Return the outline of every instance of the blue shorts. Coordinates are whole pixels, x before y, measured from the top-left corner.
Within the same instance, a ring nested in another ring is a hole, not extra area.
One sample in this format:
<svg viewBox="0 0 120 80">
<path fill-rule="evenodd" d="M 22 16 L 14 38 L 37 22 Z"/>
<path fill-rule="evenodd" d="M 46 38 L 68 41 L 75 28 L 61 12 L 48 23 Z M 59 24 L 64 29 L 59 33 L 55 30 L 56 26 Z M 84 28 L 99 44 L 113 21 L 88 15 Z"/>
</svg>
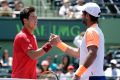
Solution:
<svg viewBox="0 0 120 80">
<path fill-rule="evenodd" d="M 105 76 L 92 76 L 88 78 L 90 79 L 88 80 L 106 80 Z"/>
</svg>

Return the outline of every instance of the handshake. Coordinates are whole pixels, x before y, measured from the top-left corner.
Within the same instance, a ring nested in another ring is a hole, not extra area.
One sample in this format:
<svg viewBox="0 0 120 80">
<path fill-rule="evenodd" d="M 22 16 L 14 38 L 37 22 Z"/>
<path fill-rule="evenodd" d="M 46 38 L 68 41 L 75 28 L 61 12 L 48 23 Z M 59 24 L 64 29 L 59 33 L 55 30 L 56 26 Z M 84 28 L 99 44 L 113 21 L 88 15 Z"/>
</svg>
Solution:
<svg viewBox="0 0 120 80">
<path fill-rule="evenodd" d="M 60 35 L 51 34 L 49 40 L 49 42 L 47 42 L 47 46 L 46 44 L 43 49 L 44 49 L 45 52 L 45 49 L 47 53 L 52 47 L 52 46 L 56 46 L 57 47 L 64 52 L 66 52 L 69 46 L 70 45 L 68 45 L 63 42 L 62 41 L 59 36 Z M 80 80 L 80 77 L 76 75 L 75 74 L 72 78 L 72 80 Z"/>
<path fill-rule="evenodd" d="M 57 46 L 58 44 L 58 43 L 62 42 L 59 36 L 54 34 L 51 34 L 49 40 L 49 42 L 45 43 L 42 47 L 43 50 L 47 53 L 52 47 L 53 46 Z"/>
<path fill-rule="evenodd" d="M 50 44 L 53 46 L 57 46 L 58 43 L 62 42 L 62 41 L 59 36 L 51 33 L 49 40 Z"/>
</svg>

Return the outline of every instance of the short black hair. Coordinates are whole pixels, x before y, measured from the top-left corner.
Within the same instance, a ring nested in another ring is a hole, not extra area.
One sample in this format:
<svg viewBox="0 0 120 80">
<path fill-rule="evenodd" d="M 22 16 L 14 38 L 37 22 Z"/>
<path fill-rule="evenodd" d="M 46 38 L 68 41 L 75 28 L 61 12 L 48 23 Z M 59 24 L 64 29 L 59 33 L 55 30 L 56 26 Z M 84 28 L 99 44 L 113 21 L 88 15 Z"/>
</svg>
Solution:
<svg viewBox="0 0 120 80">
<path fill-rule="evenodd" d="M 88 14 L 90 17 L 91 21 L 96 22 L 98 22 L 98 17 L 93 16 L 85 11 L 83 11 L 84 16 L 85 15 Z M 100 13 L 99 12 L 99 14 L 100 14 Z"/>
<path fill-rule="evenodd" d="M 26 18 L 24 19 L 28 19 L 30 15 L 31 12 L 35 12 L 35 8 L 33 7 L 28 7 L 23 9 L 22 9 L 20 13 L 20 19 L 23 25 L 24 25 L 23 19 Z"/>
<path fill-rule="evenodd" d="M 89 14 L 91 21 L 96 22 L 98 22 L 98 17 L 95 17 Z"/>
</svg>

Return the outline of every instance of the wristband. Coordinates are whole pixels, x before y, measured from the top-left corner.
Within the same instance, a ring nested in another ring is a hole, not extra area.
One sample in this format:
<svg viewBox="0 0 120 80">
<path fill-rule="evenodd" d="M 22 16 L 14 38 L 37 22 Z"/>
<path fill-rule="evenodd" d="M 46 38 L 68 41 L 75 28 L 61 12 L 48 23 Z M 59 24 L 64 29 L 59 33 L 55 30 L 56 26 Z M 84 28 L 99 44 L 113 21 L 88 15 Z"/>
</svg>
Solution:
<svg viewBox="0 0 120 80">
<path fill-rule="evenodd" d="M 62 42 L 59 42 L 57 45 L 57 47 L 63 51 L 63 52 L 67 52 L 66 51 L 68 47 L 68 45 Z"/>
<path fill-rule="evenodd" d="M 48 52 L 52 47 L 50 43 L 48 42 L 46 43 L 42 46 L 42 49 L 46 52 Z"/>
<path fill-rule="evenodd" d="M 79 76 L 79 77 L 88 69 L 86 68 L 85 68 L 82 64 L 77 70 L 75 73 L 75 75 Z"/>
</svg>

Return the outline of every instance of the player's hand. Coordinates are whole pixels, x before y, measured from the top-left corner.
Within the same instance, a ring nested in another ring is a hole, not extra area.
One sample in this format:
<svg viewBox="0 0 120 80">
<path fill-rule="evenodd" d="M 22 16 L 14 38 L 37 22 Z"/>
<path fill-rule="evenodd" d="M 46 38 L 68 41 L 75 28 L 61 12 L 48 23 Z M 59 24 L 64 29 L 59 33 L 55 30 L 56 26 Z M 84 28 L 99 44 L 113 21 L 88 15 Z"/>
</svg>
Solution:
<svg viewBox="0 0 120 80">
<path fill-rule="evenodd" d="M 59 36 L 54 34 L 50 34 L 52 35 L 50 36 L 49 41 L 51 44 L 52 45 L 56 46 L 60 41 L 61 43 L 61 40 Z"/>
<path fill-rule="evenodd" d="M 80 77 L 76 75 L 75 74 L 72 78 L 72 80 L 80 80 Z"/>
</svg>

